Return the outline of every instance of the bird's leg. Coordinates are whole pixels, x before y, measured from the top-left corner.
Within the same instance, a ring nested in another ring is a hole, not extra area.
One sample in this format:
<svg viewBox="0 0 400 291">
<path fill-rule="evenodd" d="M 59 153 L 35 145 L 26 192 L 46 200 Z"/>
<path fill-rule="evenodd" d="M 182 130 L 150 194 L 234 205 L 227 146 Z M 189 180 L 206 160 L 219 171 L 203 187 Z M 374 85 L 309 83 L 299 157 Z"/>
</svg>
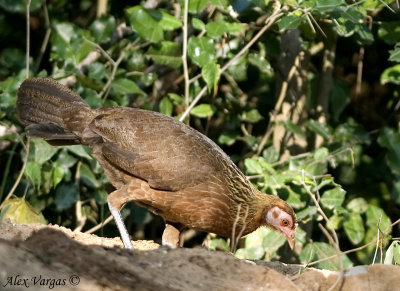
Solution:
<svg viewBox="0 0 400 291">
<path fill-rule="evenodd" d="M 178 224 L 174 224 L 167 222 L 166 221 L 166 226 L 162 236 L 162 245 L 164 246 L 168 246 L 172 248 L 176 248 L 178 246 L 181 227 L 182 226 Z"/>
<path fill-rule="evenodd" d="M 112 215 L 120 233 L 121 238 L 126 249 L 133 249 L 133 247 L 126 227 L 123 221 L 120 211 L 122 207 L 126 202 L 125 200 L 128 195 L 127 191 L 123 188 L 120 189 L 115 191 L 109 194 L 108 199 L 107 197 L 108 205 L 109 209 Z"/>
</svg>

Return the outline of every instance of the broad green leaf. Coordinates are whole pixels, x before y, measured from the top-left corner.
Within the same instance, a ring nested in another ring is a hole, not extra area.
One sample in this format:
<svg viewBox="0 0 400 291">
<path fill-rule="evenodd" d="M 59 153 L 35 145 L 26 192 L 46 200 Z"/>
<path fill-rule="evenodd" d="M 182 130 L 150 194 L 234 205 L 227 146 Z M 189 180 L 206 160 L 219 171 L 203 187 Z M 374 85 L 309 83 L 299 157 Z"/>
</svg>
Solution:
<svg viewBox="0 0 400 291">
<path fill-rule="evenodd" d="M 135 6 L 126 10 L 128 15 L 129 20 L 132 27 L 143 39 L 156 43 L 161 41 L 164 37 L 163 28 L 159 22 L 151 16 L 147 10 L 140 6 Z"/>
<path fill-rule="evenodd" d="M 3 210 L 8 206 L 8 210 L 4 214 L 3 218 L 8 218 L 19 223 L 25 224 L 36 223 L 46 224 L 46 220 L 41 213 L 36 211 L 24 198 L 12 198 L 5 201 L 2 206 L 1 210 Z"/>
<path fill-rule="evenodd" d="M 384 71 L 381 75 L 381 76 L 380 80 L 382 84 L 391 83 L 398 85 L 400 85 L 400 64 L 398 64 L 384 70 Z"/>
<path fill-rule="evenodd" d="M 387 163 L 394 174 L 400 175 L 400 133 L 392 129 L 393 128 L 384 127 L 381 132 L 378 138 L 378 143 L 383 147 L 387 149 L 386 158 Z"/>
<path fill-rule="evenodd" d="M 58 211 L 61 211 L 69 208 L 77 201 L 78 197 L 78 187 L 74 184 L 62 184 L 57 187 L 54 200 L 55 203 Z"/>
<path fill-rule="evenodd" d="M 112 87 L 116 93 L 127 94 L 137 94 L 145 96 L 147 94 L 141 90 L 137 85 L 136 83 L 128 79 L 124 79 L 126 78 L 122 79 L 118 79 L 112 83 Z"/>
<path fill-rule="evenodd" d="M 214 238 L 216 239 L 212 239 L 209 246 L 209 249 L 214 250 L 224 250 L 228 252 L 230 251 L 229 245 L 227 243 L 225 239 L 219 238 Z"/>
<path fill-rule="evenodd" d="M 41 166 L 39 163 L 31 161 L 27 162 L 25 172 L 25 173 L 32 182 L 34 186 L 38 189 L 40 188 L 41 178 Z"/>
<path fill-rule="evenodd" d="M 340 187 L 336 187 L 332 189 L 325 191 L 322 195 L 320 200 L 323 206 L 329 209 L 333 209 L 337 207 L 341 206 L 344 200 L 346 192 Z"/>
<path fill-rule="evenodd" d="M 240 135 L 236 132 L 232 131 L 224 131 L 226 132 L 222 132 L 218 139 L 218 143 L 230 146 L 234 144 L 239 136 Z"/>
<path fill-rule="evenodd" d="M 390 233 L 392 230 L 391 224 L 391 220 L 390 219 L 382 209 L 374 205 L 369 205 L 367 212 L 367 225 L 371 228 L 376 229 L 379 223 L 380 230 L 386 233 Z"/>
<path fill-rule="evenodd" d="M 65 172 L 63 168 L 59 166 L 54 166 L 56 167 L 53 167 L 51 172 L 52 186 L 55 187 L 62 181 Z"/>
<path fill-rule="evenodd" d="M 104 205 L 109 201 L 107 200 L 108 194 L 105 190 L 99 190 L 97 191 L 96 191 L 95 195 L 95 199 L 97 203 L 101 205 Z"/>
<path fill-rule="evenodd" d="M 391 21 L 389 22 L 383 22 L 383 23 L 379 25 L 378 33 L 379 37 L 389 44 L 395 44 L 399 42 L 400 42 L 400 21 Z"/>
<path fill-rule="evenodd" d="M 315 260 L 323 259 L 338 254 L 334 247 L 326 243 L 320 242 L 315 242 L 306 245 L 306 246 L 302 251 L 299 258 L 302 263 L 307 263 L 311 262 Z M 317 265 L 319 268 L 324 269 L 336 271 L 340 271 L 340 263 L 338 258 L 333 258 L 322 262 Z M 343 268 L 346 269 L 350 268 L 354 264 L 350 260 L 346 255 L 341 255 L 341 259 L 343 263 Z"/>
<path fill-rule="evenodd" d="M 42 164 L 47 161 L 51 159 L 53 155 L 58 151 L 57 147 L 52 146 L 46 142 L 42 139 L 38 138 L 32 138 L 32 142 L 34 146 L 34 159 L 36 163 Z"/>
<path fill-rule="evenodd" d="M 75 34 L 76 33 L 75 29 L 73 25 L 69 23 L 59 23 L 53 26 L 56 32 L 67 44 L 70 43 L 70 42 L 72 38 Z"/>
<path fill-rule="evenodd" d="M 309 219 L 317 213 L 317 209 L 316 206 L 309 206 L 302 210 L 296 213 L 297 220 L 302 220 L 307 219 L 307 220 Z"/>
<path fill-rule="evenodd" d="M 298 27 L 301 24 L 302 20 L 301 16 L 300 16 L 293 14 L 291 15 L 285 16 L 281 18 L 278 24 L 279 29 L 281 30 L 285 30 L 294 29 Z"/>
<path fill-rule="evenodd" d="M 93 36 L 96 43 L 106 42 L 106 41 L 110 40 L 113 33 L 116 27 L 116 21 L 114 17 L 112 16 L 102 16 L 102 17 L 95 20 L 93 22 L 90 26 L 90 30 Z"/>
<path fill-rule="evenodd" d="M 190 114 L 200 118 L 206 118 L 211 116 L 214 114 L 215 110 L 210 104 L 201 104 L 196 106 L 191 110 Z"/>
<path fill-rule="evenodd" d="M 364 222 L 360 214 L 356 213 L 351 213 L 348 218 L 344 220 L 343 226 L 346 234 L 350 241 L 355 245 L 359 244 L 363 239 L 365 234 Z"/>
<path fill-rule="evenodd" d="M 182 56 L 181 58 L 182 50 L 181 45 L 177 43 L 168 41 L 162 41 L 161 43 L 152 45 L 148 50 L 146 55 L 152 58 L 156 62 L 161 64 L 170 66 L 174 68 L 179 68 L 182 64 Z"/>
<path fill-rule="evenodd" d="M 150 9 L 146 9 L 146 10 L 149 14 L 154 19 L 159 23 L 163 30 L 173 30 L 181 27 L 182 26 L 182 22 L 178 19 L 168 13 L 163 11 Z"/>
<path fill-rule="evenodd" d="M 329 139 L 331 136 L 332 135 L 331 130 L 327 125 L 320 123 L 318 121 L 311 119 L 309 120 L 308 120 L 306 124 L 308 128 L 321 136 L 325 139 Z"/>
<path fill-rule="evenodd" d="M 188 54 L 191 60 L 196 64 L 201 67 L 202 67 L 211 62 L 215 62 L 216 60 L 215 47 L 214 41 L 210 38 L 206 37 L 199 38 L 191 37 L 188 42 Z"/>
<path fill-rule="evenodd" d="M 220 77 L 220 65 L 218 64 L 213 63 L 209 63 L 202 67 L 202 76 L 208 87 L 208 91 L 211 92 L 213 89 L 215 93 Z"/>
<path fill-rule="evenodd" d="M 0 0 L 0 7 L 6 11 L 12 13 L 17 13 L 21 14 L 26 12 L 27 8 L 27 0 Z M 38 10 L 43 5 L 43 1 L 41 0 L 32 0 L 30 4 L 30 12 L 33 12 Z"/>
<path fill-rule="evenodd" d="M 343 4 L 345 4 L 346 3 L 342 0 L 317 0 L 316 3 L 315 10 L 319 11 L 320 12 L 327 12 L 339 7 Z"/>
<path fill-rule="evenodd" d="M 203 21 L 197 18 L 193 18 L 192 20 L 192 24 L 194 28 L 203 31 L 201 30 L 205 30 L 205 26 L 206 27 Z"/>
<path fill-rule="evenodd" d="M 257 109 L 251 109 L 251 110 L 244 112 L 240 115 L 240 119 L 243 121 L 246 121 L 252 123 L 256 123 L 262 119 L 263 118 Z"/>
<path fill-rule="evenodd" d="M 87 159 L 92 160 L 92 158 L 85 149 L 85 147 L 81 145 L 74 145 L 66 147 L 68 151 L 69 151 L 80 157 L 86 158 Z M 75 159 L 74 161 L 70 161 L 74 163 L 75 163 Z"/>
<path fill-rule="evenodd" d="M 296 209 L 300 209 L 304 207 L 305 206 L 305 202 L 301 200 L 301 194 L 295 192 L 289 187 L 286 188 L 286 189 L 289 193 L 288 198 L 287 196 L 286 202 L 291 206 Z"/>
<path fill-rule="evenodd" d="M 245 159 L 245 165 L 246 171 L 250 174 L 262 174 L 263 172 L 263 167 L 259 161 L 253 158 L 249 158 Z"/>
<path fill-rule="evenodd" d="M 100 187 L 101 184 L 96 178 L 92 171 L 87 164 L 82 164 L 80 167 L 80 178 L 85 185 L 90 187 L 95 188 Z"/>
<path fill-rule="evenodd" d="M 387 250 L 385 255 L 384 264 L 390 264 L 388 265 L 395 264 L 397 265 L 400 264 L 400 248 L 399 241 L 393 241 Z"/>
<path fill-rule="evenodd" d="M 394 50 L 390 50 L 389 52 L 390 54 L 389 61 L 398 62 L 400 62 L 400 42 L 398 43 L 397 43 Z"/>
<path fill-rule="evenodd" d="M 279 154 L 277 150 L 274 146 L 271 146 L 262 151 L 262 155 L 264 159 L 267 163 L 271 164 L 279 160 Z"/>
<path fill-rule="evenodd" d="M 265 251 L 263 247 L 261 246 L 257 246 L 255 247 L 238 249 L 235 254 L 236 257 L 240 259 L 258 260 L 262 259 L 265 255 Z"/>
<path fill-rule="evenodd" d="M 298 126 L 291 121 L 289 120 L 284 120 L 286 121 L 282 121 L 282 123 L 286 130 L 287 131 L 294 133 L 302 137 L 305 137 L 305 134 L 303 130 Z"/>
<path fill-rule="evenodd" d="M 200 12 L 205 9 L 205 8 L 209 2 L 208 0 L 190 0 L 188 4 L 188 11 L 192 13 L 196 13 Z M 182 7 L 183 9 L 183 6 Z"/>
<path fill-rule="evenodd" d="M 372 33 L 369 29 L 368 27 L 357 25 L 355 31 L 355 38 L 363 45 L 369 45 L 373 43 L 374 42 L 374 38 Z"/>
<path fill-rule="evenodd" d="M 366 212 L 368 208 L 368 205 L 365 199 L 363 198 L 354 198 L 347 204 L 347 208 L 353 212 L 361 214 Z"/>
<path fill-rule="evenodd" d="M 173 105 L 171 101 L 170 101 L 168 97 L 165 97 L 161 99 L 159 107 L 161 113 L 170 116 L 172 116 L 173 109 Z"/>
</svg>

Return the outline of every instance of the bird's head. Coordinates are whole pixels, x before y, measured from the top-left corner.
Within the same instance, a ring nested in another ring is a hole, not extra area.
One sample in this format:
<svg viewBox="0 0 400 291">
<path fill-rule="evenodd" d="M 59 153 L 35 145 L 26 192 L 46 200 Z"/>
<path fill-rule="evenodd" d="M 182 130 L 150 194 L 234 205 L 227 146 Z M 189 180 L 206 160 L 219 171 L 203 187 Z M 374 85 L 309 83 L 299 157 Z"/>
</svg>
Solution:
<svg viewBox="0 0 400 291">
<path fill-rule="evenodd" d="M 295 233 L 297 225 L 295 215 L 293 209 L 284 201 L 280 199 L 270 207 L 264 212 L 264 218 L 267 226 L 271 228 L 279 231 L 285 235 L 292 250 L 294 249 L 295 245 Z"/>
</svg>

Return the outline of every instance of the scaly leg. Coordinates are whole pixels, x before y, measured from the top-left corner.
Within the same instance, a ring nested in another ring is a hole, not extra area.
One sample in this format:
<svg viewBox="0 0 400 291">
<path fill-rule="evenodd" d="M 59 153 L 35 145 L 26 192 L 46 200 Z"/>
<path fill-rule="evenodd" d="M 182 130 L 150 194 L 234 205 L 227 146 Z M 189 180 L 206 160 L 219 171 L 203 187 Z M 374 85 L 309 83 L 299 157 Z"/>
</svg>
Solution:
<svg viewBox="0 0 400 291">
<path fill-rule="evenodd" d="M 126 249 L 133 249 L 133 246 L 130 239 L 129 234 L 125 225 L 122 218 L 120 211 L 122 207 L 126 202 L 127 194 L 124 188 L 123 188 L 110 193 L 107 199 L 108 201 L 108 206 L 120 233 L 121 238 Z"/>
</svg>

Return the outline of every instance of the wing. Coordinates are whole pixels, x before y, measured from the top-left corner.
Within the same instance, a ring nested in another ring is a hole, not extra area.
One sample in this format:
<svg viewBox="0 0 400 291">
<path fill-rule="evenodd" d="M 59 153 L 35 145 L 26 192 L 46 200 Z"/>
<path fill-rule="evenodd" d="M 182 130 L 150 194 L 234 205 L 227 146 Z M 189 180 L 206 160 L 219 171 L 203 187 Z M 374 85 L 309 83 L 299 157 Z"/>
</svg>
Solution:
<svg viewBox="0 0 400 291">
<path fill-rule="evenodd" d="M 228 156 L 211 140 L 190 127 L 173 118 L 155 112 L 123 107 L 113 107 L 115 108 L 98 109 L 98 114 L 88 126 L 90 133 L 85 129 L 88 144 L 95 142 L 97 148 L 100 141 L 102 145 L 101 150 L 103 157 L 115 166 L 130 174 L 148 182 L 152 188 L 171 191 L 176 191 L 199 183 L 225 168 L 223 164 L 232 163 Z"/>
</svg>

